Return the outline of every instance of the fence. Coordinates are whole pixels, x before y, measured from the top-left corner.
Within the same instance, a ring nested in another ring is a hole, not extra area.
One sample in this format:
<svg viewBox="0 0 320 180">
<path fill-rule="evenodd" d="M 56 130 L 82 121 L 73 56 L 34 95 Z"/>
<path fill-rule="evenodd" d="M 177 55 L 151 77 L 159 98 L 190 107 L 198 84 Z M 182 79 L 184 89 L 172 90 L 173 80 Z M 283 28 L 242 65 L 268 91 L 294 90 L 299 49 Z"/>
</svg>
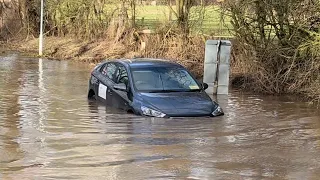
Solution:
<svg viewBox="0 0 320 180">
<path fill-rule="evenodd" d="M 206 20 L 198 21 L 194 20 L 190 20 L 189 23 L 191 32 L 197 34 L 199 33 L 204 34 L 218 36 L 232 36 L 232 29 L 231 24 L 225 24 L 218 21 L 212 21 Z M 167 22 L 155 19 L 139 19 L 135 21 L 139 27 L 154 30 L 160 26 L 166 23 L 169 24 L 173 24 L 177 22 L 174 20 Z"/>
<path fill-rule="evenodd" d="M 197 21 L 193 20 L 189 21 L 189 22 L 191 34 L 202 34 L 211 36 L 222 37 L 232 37 L 232 28 L 230 24 L 225 25 L 218 21 Z M 21 28 L 21 20 L 19 19 L 11 19 L 3 17 L 1 17 L 0 20 L 0 35 L 3 37 L 10 34 L 14 36 L 14 33 L 19 31 L 19 28 Z M 136 25 L 137 25 L 139 29 L 149 29 L 153 31 L 162 26 L 167 25 L 173 25 L 178 22 L 174 20 L 167 22 L 169 21 L 164 21 L 156 19 L 137 19 L 136 21 Z M 91 19 L 87 21 L 89 23 L 91 28 L 95 26 L 95 19 Z M 105 22 L 105 25 L 96 28 L 96 29 L 100 28 L 104 28 L 108 27 L 109 22 Z M 72 27 L 72 24 L 66 24 L 66 27 Z M 103 31 L 103 29 L 100 30 Z"/>
</svg>

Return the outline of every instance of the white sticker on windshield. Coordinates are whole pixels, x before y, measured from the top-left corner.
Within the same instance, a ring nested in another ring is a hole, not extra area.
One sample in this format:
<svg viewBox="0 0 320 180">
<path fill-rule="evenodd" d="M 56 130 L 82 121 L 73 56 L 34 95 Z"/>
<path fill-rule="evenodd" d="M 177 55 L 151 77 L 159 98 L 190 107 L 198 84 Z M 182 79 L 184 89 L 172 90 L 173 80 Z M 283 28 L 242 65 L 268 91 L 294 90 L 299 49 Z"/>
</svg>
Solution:
<svg viewBox="0 0 320 180">
<path fill-rule="evenodd" d="M 193 89 L 191 90 L 195 89 L 199 89 L 199 86 L 197 85 L 191 85 L 190 84 L 189 89 Z"/>
<path fill-rule="evenodd" d="M 108 87 L 100 83 L 99 86 L 98 92 L 98 96 L 104 99 L 106 99 L 107 88 Z"/>
</svg>

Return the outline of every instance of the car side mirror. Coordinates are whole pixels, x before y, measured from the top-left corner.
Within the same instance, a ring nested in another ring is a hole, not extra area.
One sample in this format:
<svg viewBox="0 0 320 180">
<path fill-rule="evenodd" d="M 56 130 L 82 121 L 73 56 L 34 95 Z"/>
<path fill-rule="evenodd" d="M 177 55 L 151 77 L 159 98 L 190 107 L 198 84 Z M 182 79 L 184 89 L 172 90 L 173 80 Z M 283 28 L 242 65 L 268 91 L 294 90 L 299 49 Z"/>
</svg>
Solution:
<svg viewBox="0 0 320 180">
<path fill-rule="evenodd" d="M 203 85 L 203 89 L 206 90 L 208 88 L 208 84 L 206 83 L 201 84 Z"/>
<path fill-rule="evenodd" d="M 121 84 L 117 84 L 112 87 L 116 90 L 123 91 L 127 91 L 127 88 L 125 84 L 123 83 L 119 83 Z"/>
</svg>

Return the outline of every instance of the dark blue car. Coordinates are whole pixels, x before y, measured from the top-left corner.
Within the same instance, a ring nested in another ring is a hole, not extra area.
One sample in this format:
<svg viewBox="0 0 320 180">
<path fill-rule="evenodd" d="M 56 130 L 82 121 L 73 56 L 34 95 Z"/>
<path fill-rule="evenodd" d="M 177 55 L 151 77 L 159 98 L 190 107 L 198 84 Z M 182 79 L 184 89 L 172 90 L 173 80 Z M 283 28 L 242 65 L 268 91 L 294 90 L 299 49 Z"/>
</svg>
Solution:
<svg viewBox="0 0 320 180">
<path fill-rule="evenodd" d="M 182 66 L 176 63 L 164 60 L 139 58 L 127 59 L 115 60 L 104 62 L 96 66 L 92 72 L 89 84 L 88 98 L 92 98 L 101 101 L 107 105 L 122 109 L 128 112 L 140 115 L 155 117 L 178 117 L 219 116 L 224 114 L 220 106 L 209 97 L 204 90 L 209 86 L 206 84 L 197 82 L 193 76 Z"/>
</svg>

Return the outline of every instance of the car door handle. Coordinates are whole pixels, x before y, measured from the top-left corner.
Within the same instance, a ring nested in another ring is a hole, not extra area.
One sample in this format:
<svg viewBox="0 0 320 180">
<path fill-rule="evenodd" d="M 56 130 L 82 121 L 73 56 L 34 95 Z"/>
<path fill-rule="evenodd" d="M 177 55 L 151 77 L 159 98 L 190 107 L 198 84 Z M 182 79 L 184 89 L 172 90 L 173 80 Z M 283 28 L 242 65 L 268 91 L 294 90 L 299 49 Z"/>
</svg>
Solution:
<svg viewBox="0 0 320 180">
<path fill-rule="evenodd" d="M 111 97 L 113 93 L 112 92 L 108 87 L 107 93 L 108 92 Z"/>
</svg>

